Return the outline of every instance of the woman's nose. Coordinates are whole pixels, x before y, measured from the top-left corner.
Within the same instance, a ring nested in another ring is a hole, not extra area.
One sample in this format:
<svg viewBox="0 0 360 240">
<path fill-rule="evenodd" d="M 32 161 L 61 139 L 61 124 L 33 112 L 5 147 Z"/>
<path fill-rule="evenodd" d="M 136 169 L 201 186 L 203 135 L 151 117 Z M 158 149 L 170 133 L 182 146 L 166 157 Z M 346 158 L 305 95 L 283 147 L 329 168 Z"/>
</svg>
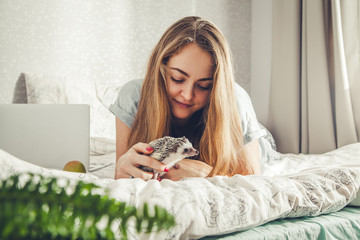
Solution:
<svg viewBox="0 0 360 240">
<path fill-rule="evenodd" d="M 192 99 L 194 95 L 194 91 L 193 86 L 192 84 L 185 84 L 182 89 L 181 94 L 185 101 L 186 100 L 190 100 Z"/>
</svg>

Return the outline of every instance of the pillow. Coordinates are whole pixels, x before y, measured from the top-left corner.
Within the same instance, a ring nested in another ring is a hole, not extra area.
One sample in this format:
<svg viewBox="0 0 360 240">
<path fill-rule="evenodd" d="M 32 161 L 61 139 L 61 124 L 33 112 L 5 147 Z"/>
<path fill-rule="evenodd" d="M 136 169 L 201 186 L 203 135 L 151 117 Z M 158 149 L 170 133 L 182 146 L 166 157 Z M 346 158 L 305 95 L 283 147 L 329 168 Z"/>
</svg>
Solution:
<svg viewBox="0 0 360 240">
<path fill-rule="evenodd" d="M 60 76 L 36 75 L 30 75 L 25 73 L 25 83 L 27 95 L 27 102 L 30 104 L 65 104 L 69 103 L 68 98 L 66 92 L 65 84 L 66 80 L 65 78 Z"/>
<path fill-rule="evenodd" d="M 25 74 L 25 80 L 27 96 L 27 101 L 30 105 L 31 103 L 42 104 L 90 104 L 90 135 L 93 143 L 97 139 L 109 139 L 105 142 L 112 142 L 111 147 L 107 146 L 105 150 L 98 147 L 90 149 L 95 153 L 99 153 L 104 154 L 104 152 L 115 151 L 114 143 L 115 139 L 115 117 L 108 109 L 110 105 L 114 102 L 121 87 L 121 85 L 109 84 L 97 84 L 86 82 L 76 81 L 72 81 L 63 76 L 49 75 L 37 75 Z"/>
<path fill-rule="evenodd" d="M 25 74 L 23 73 L 21 73 L 15 85 L 13 96 L 12 103 L 19 103 L 23 104 L 27 103 L 27 96 L 25 82 Z"/>
</svg>

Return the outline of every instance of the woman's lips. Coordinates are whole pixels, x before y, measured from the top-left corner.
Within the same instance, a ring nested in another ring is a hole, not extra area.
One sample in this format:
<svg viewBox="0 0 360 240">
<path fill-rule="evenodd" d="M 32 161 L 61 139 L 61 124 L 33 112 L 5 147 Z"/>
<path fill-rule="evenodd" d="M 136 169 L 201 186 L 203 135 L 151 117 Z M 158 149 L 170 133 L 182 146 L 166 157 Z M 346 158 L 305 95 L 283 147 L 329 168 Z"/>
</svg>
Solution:
<svg viewBox="0 0 360 240">
<path fill-rule="evenodd" d="M 179 107 L 184 108 L 189 108 L 193 105 L 182 103 L 174 99 L 175 102 Z"/>
</svg>

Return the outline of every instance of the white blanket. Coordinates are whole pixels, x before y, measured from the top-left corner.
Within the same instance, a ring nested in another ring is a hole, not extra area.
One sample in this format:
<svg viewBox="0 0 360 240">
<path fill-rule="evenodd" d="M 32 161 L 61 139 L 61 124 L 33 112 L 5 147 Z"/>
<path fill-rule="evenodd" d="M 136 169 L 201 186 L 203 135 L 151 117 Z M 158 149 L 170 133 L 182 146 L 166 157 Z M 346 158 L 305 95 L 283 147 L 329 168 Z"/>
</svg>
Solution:
<svg viewBox="0 0 360 240">
<path fill-rule="evenodd" d="M 114 164 L 92 174 L 78 174 L 46 169 L 22 161 L 0 150 L 0 177 L 4 178 L 12 174 L 27 171 L 36 172 L 45 175 L 90 181 L 110 190 L 110 195 L 118 200 L 127 202 L 136 206 L 141 206 L 145 202 L 162 206 L 176 217 L 176 226 L 168 232 L 152 233 L 148 235 L 138 235 L 130 229 L 129 239 L 195 239 L 210 235 L 218 235 L 236 231 L 245 230 L 279 218 L 306 216 L 313 216 L 338 211 L 348 204 L 360 206 L 360 143 L 356 143 L 322 155 L 305 155 L 281 154 L 279 160 L 269 163 L 265 168 L 264 176 L 245 176 L 237 175 L 233 177 L 191 178 L 176 182 L 165 180 L 160 182 L 156 180 L 144 181 L 140 179 L 130 179 L 112 180 Z M 107 164 L 115 159 L 114 154 L 92 157 L 92 165 L 96 167 Z"/>
</svg>

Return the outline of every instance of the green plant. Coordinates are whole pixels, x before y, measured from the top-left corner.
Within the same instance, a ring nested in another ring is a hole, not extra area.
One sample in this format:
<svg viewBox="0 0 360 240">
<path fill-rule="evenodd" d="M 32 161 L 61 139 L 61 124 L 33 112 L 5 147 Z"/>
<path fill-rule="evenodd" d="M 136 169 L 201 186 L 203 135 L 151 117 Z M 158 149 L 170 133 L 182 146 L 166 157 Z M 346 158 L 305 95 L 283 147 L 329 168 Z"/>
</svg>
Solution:
<svg viewBox="0 0 360 240">
<path fill-rule="evenodd" d="M 114 230 L 120 230 L 121 239 L 127 239 L 127 225 L 129 220 L 133 218 L 138 232 L 144 232 L 159 231 L 163 229 L 168 229 L 175 225 L 174 217 L 164 209 L 157 206 L 150 210 L 147 204 L 140 210 L 123 202 L 119 202 L 110 198 L 105 194 L 98 194 L 103 190 L 94 184 L 81 181 L 75 183 L 65 179 L 59 179 L 52 177 L 45 177 L 36 174 L 26 173 L 27 174 L 13 175 L 6 179 L 0 181 L 0 239 L 115 239 Z M 148 212 L 153 212 L 153 216 Z"/>
</svg>

